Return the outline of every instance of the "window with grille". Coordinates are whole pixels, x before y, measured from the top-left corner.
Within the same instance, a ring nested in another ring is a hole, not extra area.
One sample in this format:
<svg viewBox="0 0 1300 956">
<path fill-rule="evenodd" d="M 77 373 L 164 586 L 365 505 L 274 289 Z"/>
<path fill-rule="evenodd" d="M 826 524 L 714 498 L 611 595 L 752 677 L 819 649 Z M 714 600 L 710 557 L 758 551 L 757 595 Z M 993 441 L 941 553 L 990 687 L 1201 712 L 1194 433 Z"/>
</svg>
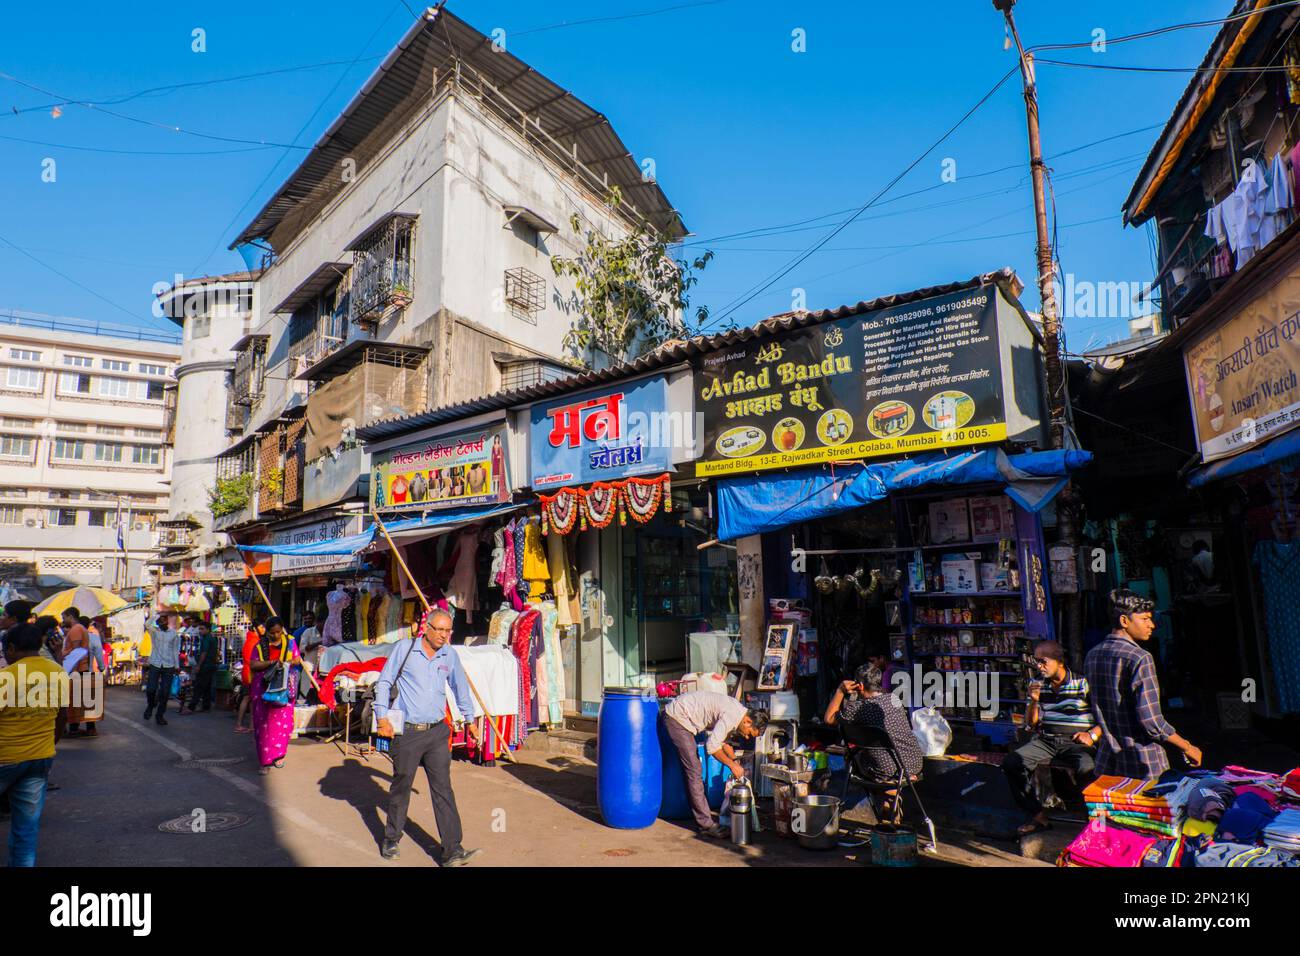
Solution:
<svg viewBox="0 0 1300 956">
<path fill-rule="evenodd" d="M 21 361 L 36 362 L 40 362 L 42 357 L 42 353 L 38 351 L 16 348 L 10 348 L 10 358 Z"/>
<path fill-rule="evenodd" d="M 132 446 L 132 463 L 143 465 L 156 465 L 160 463 L 160 448 L 155 446 L 138 446 Z"/>
<path fill-rule="evenodd" d="M 123 459 L 124 446 L 120 444 L 106 443 L 97 443 L 95 446 L 95 460 L 99 462 L 110 463 L 120 463 Z"/>
<path fill-rule="evenodd" d="M 0 507 L 0 525 L 18 525 L 23 523 L 23 509 L 19 507 L 9 506 Z"/>
<path fill-rule="evenodd" d="M 59 383 L 58 388 L 60 393 L 69 394 L 89 395 L 92 391 L 92 378 L 89 374 L 63 373 L 59 377 Z"/>
<path fill-rule="evenodd" d="M 159 429 L 135 428 L 134 433 L 137 437 L 153 439 L 161 439 L 164 433 Z"/>
<path fill-rule="evenodd" d="M 265 353 L 267 341 L 267 336 L 257 336 L 249 341 L 236 355 L 235 364 L 232 374 L 231 392 L 234 403 L 252 407 L 260 401 L 262 394 L 265 370 Z"/>
<path fill-rule="evenodd" d="M 41 389 L 42 373 L 39 369 L 23 367 L 10 366 L 7 370 L 7 387 L 12 388 L 35 391 Z"/>
<path fill-rule="evenodd" d="M 86 444 L 83 440 L 60 438 L 56 438 L 54 442 L 51 456 L 53 460 L 72 461 L 85 459 Z"/>
<path fill-rule="evenodd" d="M 0 439 L 0 456 L 28 458 L 32 456 L 35 441 L 30 437 L 11 435 L 2 435 Z"/>
<path fill-rule="evenodd" d="M 355 244 L 350 303 L 350 320 L 355 321 L 376 321 L 391 304 L 405 305 L 413 290 L 412 258 L 415 220 L 411 217 L 393 216 Z"/>
<path fill-rule="evenodd" d="M 112 398 L 127 398 L 131 397 L 133 383 L 130 380 L 105 376 L 98 379 L 98 394 L 103 397 Z"/>
<path fill-rule="evenodd" d="M 57 425 L 58 430 L 73 433 L 86 433 L 90 427 L 87 423 L 75 422 L 58 422 Z"/>
<path fill-rule="evenodd" d="M 105 358 L 101 360 L 101 368 L 108 371 L 115 371 L 124 372 L 129 371 L 129 362 L 124 360 L 111 359 Z"/>
<path fill-rule="evenodd" d="M 93 357 L 86 356 L 66 354 L 62 356 L 62 361 L 65 366 L 69 366 L 83 368 L 89 368 L 93 367 Z"/>
<path fill-rule="evenodd" d="M 66 490 L 55 489 L 47 491 L 47 497 L 51 500 L 63 501 L 80 500 L 80 493 Z"/>
<path fill-rule="evenodd" d="M 77 510 L 69 508 L 55 508 L 49 510 L 49 524 L 56 526 L 75 526 L 77 522 L 76 520 Z"/>
<path fill-rule="evenodd" d="M 158 376 L 167 376 L 167 367 L 163 365 L 144 363 L 138 363 L 138 371 L 143 374 Z"/>
</svg>

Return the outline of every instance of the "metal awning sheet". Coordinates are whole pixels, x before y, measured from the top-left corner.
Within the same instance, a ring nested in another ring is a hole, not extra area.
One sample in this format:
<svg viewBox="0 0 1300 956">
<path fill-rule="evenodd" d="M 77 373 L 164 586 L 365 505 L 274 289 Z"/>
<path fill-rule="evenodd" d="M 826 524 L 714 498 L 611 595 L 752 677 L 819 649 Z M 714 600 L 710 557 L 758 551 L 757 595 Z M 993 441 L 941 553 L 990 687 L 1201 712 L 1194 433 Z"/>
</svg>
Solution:
<svg viewBox="0 0 1300 956">
<path fill-rule="evenodd" d="M 425 516 L 385 521 L 385 527 L 395 539 L 404 542 L 451 531 L 470 524 L 521 509 L 523 504 L 509 504 L 491 508 L 464 508 L 432 513 Z M 298 556 L 352 556 L 377 543 L 384 543 L 376 525 L 372 524 L 359 533 L 327 540 L 296 544 L 236 544 L 239 550 L 251 553 Z"/>
<path fill-rule="evenodd" d="M 1293 430 L 1264 443 L 1257 448 L 1239 454 L 1231 458 L 1218 461 L 1203 466 L 1192 472 L 1188 479 L 1188 488 L 1196 488 L 1211 482 L 1232 477 L 1260 467 L 1266 466 L 1294 455 L 1300 455 L 1300 430 Z"/>
<path fill-rule="evenodd" d="M 326 262 L 320 265 L 283 300 L 270 312 L 275 313 L 291 313 L 312 300 L 322 292 L 339 281 L 350 267 L 352 263 L 339 261 L 341 262 Z"/>
<path fill-rule="evenodd" d="M 1087 451 L 1050 451 L 1007 455 L 997 448 L 954 454 L 937 453 L 904 460 L 871 464 L 855 463 L 843 466 L 824 466 L 778 475 L 757 475 L 722 480 L 718 485 L 719 539 L 729 541 L 852 510 L 887 497 L 890 493 L 933 485 L 1002 484 L 1010 498 L 1029 511 L 1038 512 L 1062 489 L 1070 472 L 1086 466 L 1094 457 Z"/>
</svg>

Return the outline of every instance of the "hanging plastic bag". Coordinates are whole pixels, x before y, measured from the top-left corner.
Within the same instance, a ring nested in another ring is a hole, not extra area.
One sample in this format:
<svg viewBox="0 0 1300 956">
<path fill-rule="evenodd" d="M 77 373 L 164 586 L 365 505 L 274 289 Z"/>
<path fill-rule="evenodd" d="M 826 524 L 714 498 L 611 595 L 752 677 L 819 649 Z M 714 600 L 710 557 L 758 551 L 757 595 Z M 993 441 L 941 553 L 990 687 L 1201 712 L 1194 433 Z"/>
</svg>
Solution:
<svg viewBox="0 0 1300 956">
<path fill-rule="evenodd" d="M 943 755 L 951 742 L 953 735 L 950 725 L 934 707 L 924 707 L 914 711 L 911 716 L 913 731 L 917 738 L 924 756 L 932 757 Z"/>
</svg>

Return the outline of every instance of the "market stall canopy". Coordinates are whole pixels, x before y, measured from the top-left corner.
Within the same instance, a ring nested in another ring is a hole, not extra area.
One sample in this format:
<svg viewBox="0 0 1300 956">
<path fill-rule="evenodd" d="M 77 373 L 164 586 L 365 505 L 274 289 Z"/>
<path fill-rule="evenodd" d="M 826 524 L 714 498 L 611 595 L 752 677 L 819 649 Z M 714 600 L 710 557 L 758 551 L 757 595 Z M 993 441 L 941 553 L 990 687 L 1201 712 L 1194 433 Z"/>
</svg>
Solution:
<svg viewBox="0 0 1300 956">
<path fill-rule="evenodd" d="M 462 508 L 432 513 L 424 516 L 386 521 L 384 526 L 396 541 L 403 542 L 450 532 L 464 526 L 519 510 L 523 505 L 510 504 L 493 508 Z M 279 555 L 310 556 L 349 556 L 357 554 L 373 545 L 384 548 L 385 544 L 376 525 L 372 524 L 359 533 L 342 537 L 305 543 L 263 544 L 236 544 L 244 552 Z"/>
<path fill-rule="evenodd" d="M 1187 481 L 1189 488 L 1196 488 L 1211 482 L 1226 479 L 1300 454 L 1300 431 L 1291 431 L 1246 452 L 1198 468 L 1192 472 Z"/>
<path fill-rule="evenodd" d="M 1069 473 L 1087 465 L 1094 457 L 1087 451 L 1030 452 L 1008 456 L 1004 451 L 987 449 L 952 455 L 938 453 L 902 460 L 871 464 L 857 463 L 808 469 L 781 475 L 757 475 L 721 480 L 718 487 L 719 539 L 728 541 L 855 509 L 887 497 L 890 493 L 934 485 L 1002 484 L 1010 498 L 1030 512 L 1038 512 L 1050 502 L 1065 484 Z"/>
</svg>

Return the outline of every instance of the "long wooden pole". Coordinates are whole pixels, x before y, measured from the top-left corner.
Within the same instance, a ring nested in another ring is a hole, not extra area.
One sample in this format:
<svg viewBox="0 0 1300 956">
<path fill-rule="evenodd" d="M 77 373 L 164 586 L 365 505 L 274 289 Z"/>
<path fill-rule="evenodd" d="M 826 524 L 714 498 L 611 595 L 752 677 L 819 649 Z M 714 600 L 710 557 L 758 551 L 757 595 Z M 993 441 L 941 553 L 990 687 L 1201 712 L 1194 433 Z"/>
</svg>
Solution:
<svg viewBox="0 0 1300 956">
<path fill-rule="evenodd" d="M 399 549 L 393 541 L 387 529 L 375 510 L 372 508 L 372 518 L 392 551 L 400 567 L 421 601 L 427 615 L 433 609 L 413 575 Z M 501 756 L 515 763 L 515 759 L 472 680 L 465 672 L 466 683 L 484 715 L 484 723 L 490 727 L 501 749 Z M 523 719 L 521 715 L 516 719 Z"/>
<path fill-rule="evenodd" d="M 278 616 L 277 610 L 271 602 L 252 567 L 248 562 L 246 553 L 241 550 L 240 554 L 244 561 L 247 573 L 254 583 L 258 592 L 266 605 L 272 616 Z M 307 675 L 318 695 L 322 694 L 321 688 L 311 671 L 304 667 L 303 671 Z"/>
</svg>

